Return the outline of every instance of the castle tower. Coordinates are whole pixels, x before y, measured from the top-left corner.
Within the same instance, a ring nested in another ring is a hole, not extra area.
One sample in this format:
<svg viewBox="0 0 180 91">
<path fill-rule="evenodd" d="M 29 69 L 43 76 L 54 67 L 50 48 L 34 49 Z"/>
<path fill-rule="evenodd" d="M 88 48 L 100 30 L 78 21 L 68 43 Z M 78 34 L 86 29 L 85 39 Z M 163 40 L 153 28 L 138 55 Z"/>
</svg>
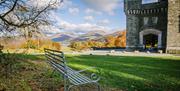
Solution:
<svg viewBox="0 0 180 91">
<path fill-rule="evenodd" d="M 139 10 L 141 5 L 141 0 L 125 0 L 125 5 L 124 3 L 125 7 L 125 12 L 127 16 L 126 19 L 127 17 L 126 21 L 127 23 L 126 28 L 127 26 L 126 30 L 127 28 L 127 33 L 126 37 L 127 35 L 126 41 L 127 39 L 126 46 L 128 49 L 128 50 L 132 49 L 136 49 L 138 47 L 139 43 L 139 38 L 138 40 L 139 36 L 138 38 L 139 34 L 139 29 L 140 29 L 139 25 L 140 21 L 139 16 L 132 14 L 129 13 L 133 13 L 137 12 L 134 10 Z"/>
<path fill-rule="evenodd" d="M 124 10 L 127 17 L 126 22 L 127 20 L 127 50 L 131 50 L 129 51 L 136 50 L 146 50 L 150 48 L 156 50 L 161 49 L 165 50 L 166 48 L 167 29 L 167 7 L 168 5 L 167 0 L 160 0 L 156 2 L 146 4 L 142 3 L 144 1 L 142 0 L 124 0 Z"/>
</svg>

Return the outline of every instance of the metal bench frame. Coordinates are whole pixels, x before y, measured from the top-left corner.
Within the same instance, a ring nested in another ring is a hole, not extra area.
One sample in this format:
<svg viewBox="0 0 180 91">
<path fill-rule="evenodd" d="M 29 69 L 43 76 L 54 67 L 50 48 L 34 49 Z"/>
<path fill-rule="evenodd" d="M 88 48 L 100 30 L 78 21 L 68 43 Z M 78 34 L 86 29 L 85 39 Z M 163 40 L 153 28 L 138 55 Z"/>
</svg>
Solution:
<svg viewBox="0 0 180 91">
<path fill-rule="evenodd" d="M 44 49 L 46 58 L 48 63 L 54 68 L 54 69 L 53 73 L 56 70 L 57 71 L 61 74 L 62 74 L 64 82 L 64 91 L 69 91 L 74 87 L 79 87 L 80 89 L 80 91 L 82 91 L 82 90 L 81 86 L 84 85 L 92 84 L 97 86 L 98 90 L 99 91 L 101 91 L 100 84 L 99 86 L 98 81 L 101 79 L 93 73 L 90 77 L 84 76 L 84 75 L 80 73 L 93 68 L 95 67 L 91 67 L 83 70 L 78 71 L 74 70 L 71 68 L 67 66 L 64 54 L 62 51 L 53 50 L 49 49 Z"/>
</svg>

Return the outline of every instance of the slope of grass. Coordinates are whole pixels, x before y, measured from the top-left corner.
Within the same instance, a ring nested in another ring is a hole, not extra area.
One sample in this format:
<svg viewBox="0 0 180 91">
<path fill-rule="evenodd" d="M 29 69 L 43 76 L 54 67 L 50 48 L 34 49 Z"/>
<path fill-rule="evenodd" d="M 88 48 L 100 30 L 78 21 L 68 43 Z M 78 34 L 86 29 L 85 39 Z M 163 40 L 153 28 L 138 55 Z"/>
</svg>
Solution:
<svg viewBox="0 0 180 91">
<path fill-rule="evenodd" d="M 77 70 L 83 69 L 94 66 L 98 68 L 88 71 L 98 74 L 101 78 L 100 83 L 105 90 L 102 91 L 120 91 L 124 90 L 133 91 L 178 91 L 180 88 L 180 57 L 172 57 L 174 56 L 166 57 L 149 57 L 115 56 L 105 56 L 85 55 L 67 55 L 66 58 L 68 65 Z M 29 55 L 15 54 L 15 55 L 6 60 L 0 60 L 0 91 L 38 91 L 58 91 L 63 85 L 63 83 L 60 75 L 56 73 L 51 76 L 52 70 L 47 64 L 43 55 Z M 7 64 L 8 60 L 11 64 Z M 16 60 L 10 60 L 14 58 Z"/>
</svg>

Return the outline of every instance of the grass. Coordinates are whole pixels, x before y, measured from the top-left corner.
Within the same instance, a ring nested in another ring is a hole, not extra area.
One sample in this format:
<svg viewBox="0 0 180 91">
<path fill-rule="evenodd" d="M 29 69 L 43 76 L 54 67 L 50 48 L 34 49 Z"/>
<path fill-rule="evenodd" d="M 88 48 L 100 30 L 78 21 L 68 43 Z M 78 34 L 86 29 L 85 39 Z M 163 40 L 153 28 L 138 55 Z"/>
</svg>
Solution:
<svg viewBox="0 0 180 91">
<path fill-rule="evenodd" d="M 62 77 L 58 74 L 53 74 L 52 76 L 52 70 L 44 60 L 44 57 L 41 55 L 32 55 L 14 54 L 8 54 L 8 58 L 6 53 L 4 56 L 0 55 L 0 91 L 57 91 L 61 88 L 63 84 L 61 78 Z M 6 60 L 2 59 L 3 56 L 4 58 L 5 56 Z"/>
<path fill-rule="evenodd" d="M 168 56 L 170 57 L 146 57 L 124 56 L 105 56 L 85 55 L 67 55 L 65 60 L 68 60 L 68 65 L 77 70 L 84 69 L 93 66 L 97 67 L 97 69 L 90 70 L 89 72 L 93 72 L 97 74 L 101 77 L 100 83 L 105 90 L 103 91 L 119 91 L 123 90 L 134 91 L 178 91 L 180 88 L 180 57 Z M 39 55 L 28 55 L 16 54 L 17 59 L 14 63 L 12 67 L 14 71 L 9 74 L 9 77 L 5 77 L 3 74 L 4 70 L 0 69 L 1 73 L 0 74 L 0 91 L 4 89 L 8 91 L 37 91 L 41 90 L 46 91 L 57 91 L 63 85 L 62 81 L 61 76 L 57 74 L 51 75 L 52 69 L 46 64 L 42 55 L 38 56 Z M 0 68 L 4 67 L 3 66 L 1 61 Z"/>
<path fill-rule="evenodd" d="M 180 88 L 180 58 L 176 57 L 142 57 L 122 56 L 94 56 L 96 55 L 89 56 L 91 55 L 85 56 L 80 55 L 78 56 L 69 56 L 67 57 L 69 65 L 74 68 L 79 69 L 83 69 L 88 67 L 95 66 L 97 67 L 98 71 L 92 70 L 90 70 L 100 75 L 101 79 L 100 83 L 104 85 L 109 87 L 132 91 L 178 91 Z"/>
</svg>

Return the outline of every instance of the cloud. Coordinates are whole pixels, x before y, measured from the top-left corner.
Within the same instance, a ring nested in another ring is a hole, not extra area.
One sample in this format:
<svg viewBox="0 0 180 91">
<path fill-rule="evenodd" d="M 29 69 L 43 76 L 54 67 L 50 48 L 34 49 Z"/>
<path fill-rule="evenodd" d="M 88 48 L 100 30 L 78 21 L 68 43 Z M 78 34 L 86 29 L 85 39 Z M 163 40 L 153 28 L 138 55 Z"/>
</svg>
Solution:
<svg viewBox="0 0 180 91">
<path fill-rule="evenodd" d="M 68 9 L 69 13 L 70 13 L 74 15 L 78 13 L 79 13 L 79 8 L 70 8 Z"/>
<path fill-rule="evenodd" d="M 103 13 L 90 8 L 87 8 L 85 11 L 86 14 L 96 14 L 101 15 Z"/>
<path fill-rule="evenodd" d="M 94 24 L 86 23 L 78 24 L 74 24 L 64 21 L 60 23 L 60 25 L 63 29 L 65 32 L 69 32 L 80 33 L 85 33 L 90 31 L 99 30 L 104 30 L 108 31 L 110 29 L 107 27 L 101 26 Z"/>
<path fill-rule="evenodd" d="M 99 25 L 105 26 L 103 25 L 107 25 L 111 22 L 107 19 L 102 20 L 98 21 L 97 25 L 98 24 Z"/>
<path fill-rule="evenodd" d="M 55 34 L 63 32 L 61 30 L 61 29 L 55 26 L 40 26 L 40 27 L 43 31 L 44 33 L 49 34 Z"/>
<path fill-rule="evenodd" d="M 86 16 L 83 18 L 87 21 L 93 21 L 94 19 L 94 17 L 92 16 Z"/>
<path fill-rule="evenodd" d="M 49 16 L 52 16 L 50 18 L 53 23 L 53 25 L 56 25 L 62 21 L 61 17 L 60 17 L 58 12 L 52 11 L 49 13 Z"/>
<path fill-rule="evenodd" d="M 106 12 L 111 15 L 115 14 L 114 13 L 114 10 L 121 4 L 122 0 L 80 0 L 82 1 L 87 4 L 87 5 L 95 10 Z"/>
</svg>

